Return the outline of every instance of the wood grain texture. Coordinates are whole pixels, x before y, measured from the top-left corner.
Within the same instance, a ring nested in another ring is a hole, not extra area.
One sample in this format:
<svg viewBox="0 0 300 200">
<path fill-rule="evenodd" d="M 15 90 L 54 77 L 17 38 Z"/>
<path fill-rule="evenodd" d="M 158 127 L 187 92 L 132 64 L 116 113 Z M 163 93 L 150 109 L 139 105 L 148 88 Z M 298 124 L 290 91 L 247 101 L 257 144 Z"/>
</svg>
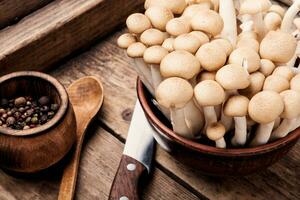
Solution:
<svg viewBox="0 0 300 200">
<path fill-rule="evenodd" d="M 82 200 L 99 200 L 108 199 L 109 191 L 123 151 L 124 145 L 109 133 L 100 127 L 99 128 L 95 122 L 88 130 L 83 148 L 81 164 L 80 165 L 78 184 L 75 199 Z M 28 177 L 12 176 L 0 170 L 0 200 L 52 200 L 57 198 L 59 183 L 62 171 L 61 168 L 56 168 L 39 175 L 32 175 Z M 154 170 L 149 183 L 146 183 L 142 189 L 142 199 L 149 200 L 168 200 L 171 198 L 175 200 L 195 200 L 199 199 L 175 181 L 170 178 L 159 169 L 154 169 Z"/>
<path fill-rule="evenodd" d="M 142 175 L 146 173 L 146 168 L 141 163 L 134 159 L 126 155 L 122 155 L 120 163 L 114 179 L 111 188 L 109 196 L 109 200 L 118 200 L 125 197 L 131 200 L 139 200 L 140 198 L 140 194 L 139 187 L 142 187 L 141 182 Z M 134 167 L 131 171 L 127 167 L 129 164 L 134 165 Z"/>
<path fill-rule="evenodd" d="M 19 20 L 23 17 L 36 10 L 46 5 L 53 0 L 32 0 L 28 1 L 20 0 L 0 0 L 0 29 L 15 22 Z"/>
<path fill-rule="evenodd" d="M 169 154 L 159 148 L 157 154 L 156 160 L 160 169 L 187 187 L 200 197 L 206 197 L 212 199 L 268 199 L 271 195 L 273 199 L 297 199 L 300 195 L 299 185 L 298 181 L 300 177 L 300 146 L 299 142 L 290 153 L 280 161 L 266 170 L 256 174 L 242 178 L 214 178 L 201 175 L 201 173 L 177 161 Z M 122 33 L 118 33 L 94 47 L 88 52 L 72 60 L 53 72 L 53 75 L 59 78 L 64 84 L 68 85 L 74 80 L 80 77 L 93 74 L 97 76 L 103 80 L 106 95 L 103 109 L 100 116 L 103 124 L 118 138 L 122 141 L 125 140 L 136 98 L 135 87 L 136 75 L 131 65 L 134 62 L 126 56 L 124 51 L 120 49 L 116 46 L 116 38 Z"/>
<path fill-rule="evenodd" d="M 0 31 L 0 74 L 2 75 L 10 72 L 24 69 L 39 70 L 45 70 L 52 66 L 56 62 L 60 60 L 76 50 L 78 50 L 90 44 L 98 38 L 105 35 L 123 23 L 127 15 L 142 8 L 143 0 L 56 0 L 48 5 L 22 20 L 14 26 L 5 29 Z"/>
</svg>

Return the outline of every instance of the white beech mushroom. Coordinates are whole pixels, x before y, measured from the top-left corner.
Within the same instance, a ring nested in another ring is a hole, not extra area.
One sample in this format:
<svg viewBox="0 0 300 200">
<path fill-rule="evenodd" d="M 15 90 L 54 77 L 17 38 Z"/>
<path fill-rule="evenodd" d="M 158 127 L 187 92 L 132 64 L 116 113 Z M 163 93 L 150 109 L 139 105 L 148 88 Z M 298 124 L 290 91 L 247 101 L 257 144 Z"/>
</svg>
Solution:
<svg viewBox="0 0 300 200">
<path fill-rule="evenodd" d="M 192 19 L 196 13 L 202 10 L 209 10 L 211 6 L 211 2 L 210 1 L 206 1 L 204 2 L 203 2 L 199 4 L 193 4 L 185 8 L 184 13 L 183 11 L 182 17 L 186 17 L 187 18 Z"/>
<path fill-rule="evenodd" d="M 167 22 L 174 18 L 174 16 L 172 12 L 167 8 L 159 6 L 152 6 L 154 7 L 149 7 L 145 12 L 145 14 L 149 19 L 154 28 L 156 28 L 162 31 L 164 31 L 166 30 L 166 26 Z"/>
<path fill-rule="evenodd" d="M 217 149 L 218 148 L 226 148 L 226 143 L 224 139 L 224 136 L 226 132 L 225 128 L 222 123 L 218 122 L 213 122 L 215 123 L 212 123 L 207 127 L 206 134 L 209 139 L 213 141 L 215 141 Z"/>
<path fill-rule="evenodd" d="M 284 16 L 280 27 L 281 31 L 288 33 L 292 33 L 293 31 L 293 21 L 297 14 L 300 10 L 300 0 L 295 0 L 293 4 L 289 7 Z"/>
<path fill-rule="evenodd" d="M 234 5 L 233 0 L 221 0 L 219 3 L 219 13 L 224 22 L 224 26 L 221 32 L 221 37 L 230 41 L 233 48 L 236 46 L 237 38 L 237 29 L 236 16 L 235 9 Z"/>
<path fill-rule="evenodd" d="M 151 72 L 150 70 L 144 61 L 143 58 L 144 51 L 146 50 L 146 46 L 142 43 L 141 42 L 137 42 L 132 44 L 127 48 L 127 54 L 128 56 L 133 58 L 135 63 L 134 68 L 135 66 L 136 71 L 138 74 L 140 78 L 147 88 L 150 93 L 154 96 L 154 89 L 152 85 L 151 78 Z"/>
<path fill-rule="evenodd" d="M 259 43 L 256 39 L 252 38 L 246 38 L 248 39 L 244 38 L 246 39 L 241 39 L 237 42 L 236 47 L 236 48 L 240 48 L 244 47 L 252 49 L 257 52 L 259 51 Z"/>
<path fill-rule="evenodd" d="M 168 78 L 161 82 L 157 89 L 156 94 L 156 98 L 158 102 L 161 106 L 170 110 L 171 116 L 171 121 L 174 131 L 178 134 L 184 137 L 192 139 L 198 136 L 202 127 L 201 127 L 201 123 L 203 127 L 203 118 L 201 112 L 197 108 L 193 107 L 187 111 L 194 112 L 197 117 L 196 119 L 190 112 L 187 116 L 184 110 L 189 106 L 194 106 L 194 104 L 189 102 L 193 101 L 193 89 L 190 83 L 184 79 L 176 77 L 172 77 Z M 192 126 L 187 123 L 187 121 L 190 123 L 196 124 L 198 126 Z M 194 118 L 187 119 L 188 116 L 192 117 Z M 192 129 L 196 127 L 199 129 Z"/>
<path fill-rule="evenodd" d="M 172 38 L 168 38 L 166 39 L 165 39 L 162 45 L 162 47 L 163 47 L 169 51 L 170 52 L 174 51 L 174 45 L 173 47 L 174 41 L 176 39 Z"/>
<path fill-rule="evenodd" d="M 296 91 L 300 93 L 300 74 L 298 74 L 292 78 L 290 82 L 290 89 Z M 300 115 L 299 115 L 293 125 L 290 131 L 292 131 L 299 127 L 300 125 Z"/>
<path fill-rule="evenodd" d="M 244 89 L 240 89 L 239 92 L 241 94 L 249 98 L 250 99 L 257 93 L 261 91 L 263 87 L 265 79 L 265 77 L 262 73 L 257 71 L 258 72 L 251 73 L 249 76 L 250 83 L 248 87 Z"/>
<path fill-rule="evenodd" d="M 223 48 L 219 45 L 215 43 L 206 43 L 199 48 L 196 54 L 196 56 L 200 62 L 202 67 L 206 70 L 209 71 L 215 71 L 219 69 L 225 64 L 227 56 L 226 57 L 226 53 Z"/>
<path fill-rule="evenodd" d="M 285 78 L 281 76 L 273 75 L 271 75 L 266 78 L 264 83 L 263 90 L 269 90 L 274 91 L 278 93 L 279 93 L 285 90 L 289 89 L 290 85 L 288 80 Z"/>
<path fill-rule="evenodd" d="M 223 27 L 224 24 L 222 19 L 218 13 L 214 11 L 210 10 L 202 10 L 195 14 L 191 21 L 191 25 L 193 29 L 193 30 L 202 31 L 210 35 L 215 36 L 219 34 L 222 31 Z"/>
<path fill-rule="evenodd" d="M 280 27 L 282 20 L 281 16 L 278 13 L 274 12 L 268 12 L 264 17 L 264 21 L 266 28 L 268 31 L 272 30 L 276 30 Z"/>
<path fill-rule="evenodd" d="M 197 77 L 197 83 L 205 80 L 215 80 L 215 78 L 216 72 L 203 71 L 199 73 Z"/>
<path fill-rule="evenodd" d="M 145 14 L 138 13 L 134 13 L 129 16 L 126 21 L 127 29 L 128 27 L 129 32 L 139 35 L 140 34 L 146 30 L 150 28 L 151 28 L 151 23 L 147 16 L 143 15 Z"/>
<path fill-rule="evenodd" d="M 199 40 L 201 44 L 200 46 L 202 46 L 204 44 L 209 42 L 209 37 L 204 33 L 200 31 L 193 31 L 188 34 L 190 34 L 196 36 Z"/>
<path fill-rule="evenodd" d="M 175 50 L 185 50 L 193 54 L 195 54 L 197 50 L 198 50 L 201 45 L 201 41 L 195 35 L 191 34 L 182 34 L 175 38 L 173 46 Z"/>
<path fill-rule="evenodd" d="M 175 14 L 181 14 L 187 5 L 186 4 L 185 0 L 152 0 L 146 0 L 144 6 L 146 10 L 150 7 L 155 6 L 159 6 L 167 8 L 170 10 Z"/>
<path fill-rule="evenodd" d="M 296 49 L 297 44 L 296 40 L 291 34 L 280 31 L 270 31 L 264 38 L 261 42 L 260 47 L 260 52 L 261 58 L 266 59 L 268 59 L 276 63 L 287 63 L 293 56 Z"/>
<path fill-rule="evenodd" d="M 259 39 L 261 39 L 265 36 L 266 32 L 266 28 L 263 19 L 263 13 L 267 11 L 268 11 L 272 4 L 271 3 L 269 0 L 244 0 L 242 4 L 240 6 L 240 14 L 248 14 L 252 16 L 252 19 L 254 23 L 254 31 L 258 33 Z"/>
<path fill-rule="evenodd" d="M 247 125 L 246 116 L 248 112 L 248 108 L 249 100 L 247 97 L 240 95 L 236 95 L 229 98 L 224 105 L 224 114 L 228 116 L 233 117 L 235 125 L 235 131 L 234 136 L 231 141 L 232 145 L 236 146 L 240 146 L 245 144 L 246 143 L 247 135 Z"/>
<path fill-rule="evenodd" d="M 295 74 L 294 73 L 291 68 L 284 66 L 280 66 L 276 68 L 275 68 L 272 74 L 272 75 L 281 76 L 285 78 L 289 81 L 293 78 Z"/>
<path fill-rule="evenodd" d="M 130 33 L 124 33 L 126 34 L 122 34 L 117 40 L 117 43 L 120 48 L 126 49 L 132 44 L 136 42 L 136 37 Z"/>
<path fill-rule="evenodd" d="M 191 27 L 189 21 L 187 19 L 183 18 L 173 18 L 168 22 L 166 26 L 166 30 L 169 34 L 173 36 L 177 36 L 185 33 L 189 33 L 191 31 Z"/>
<path fill-rule="evenodd" d="M 241 66 L 236 64 L 228 64 L 223 67 L 217 71 L 215 79 L 226 91 L 226 96 L 225 100 L 226 100 L 232 95 L 237 94 L 237 90 L 240 89 L 244 89 L 248 87 L 250 83 L 249 79 L 249 75 L 247 71 Z M 232 123 L 232 118 L 227 116 L 222 112 L 221 117 L 221 121 L 224 126 L 225 126 L 226 130 L 230 130 Z"/>
<path fill-rule="evenodd" d="M 152 85 L 154 89 L 155 90 L 163 79 L 160 73 L 160 65 L 161 61 L 168 53 L 168 51 L 164 48 L 161 46 L 155 45 L 157 46 L 152 46 L 148 48 L 144 51 L 143 57 L 145 62 L 148 63 L 150 68 L 152 80 Z"/>
<path fill-rule="evenodd" d="M 286 90 L 280 93 L 281 97 L 282 96 L 284 104 L 284 109 L 280 116 L 283 119 L 278 128 L 273 131 L 270 139 L 272 140 L 284 137 L 288 134 L 295 122 L 300 113 L 300 105 L 299 107 L 300 101 L 300 93 L 296 91 L 292 90 Z"/>
<path fill-rule="evenodd" d="M 259 71 L 264 74 L 265 77 L 269 76 L 274 70 L 276 66 L 275 66 L 273 62 L 267 59 L 261 59 L 260 62 L 260 66 Z"/>
<path fill-rule="evenodd" d="M 157 45 L 161 45 L 163 42 L 165 38 L 164 35 L 164 33 L 157 29 L 152 28 L 145 30 L 140 36 L 140 41 L 146 45 L 148 46 Z"/>
<path fill-rule="evenodd" d="M 195 98 L 200 106 L 202 106 L 205 120 L 205 128 L 206 128 L 212 123 L 217 122 L 217 118 L 215 110 L 215 106 L 222 104 L 225 98 L 225 94 L 224 90 L 216 81 L 210 80 L 206 80 L 197 84 L 194 89 L 194 94 Z"/>
<path fill-rule="evenodd" d="M 279 5 L 273 4 L 269 9 L 269 10 L 267 11 L 272 12 L 279 14 L 281 18 L 283 18 L 285 14 L 285 12 L 286 12 L 284 8 Z"/>
<path fill-rule="evenodd" d="M 248 112 L 251 118 L 259 124 L 254 137 L 250 144 L 252 146 L 256 146 L 260 145 L 265 144 L 267 143 L 270 137 L 272 130 L 273 130 L 274 122 L 279 115 L 283 112 L 284 108 L 284 104 L 282 98 L 277 92 L 271 91 L 262 91 L 253 96 L 249 103 L 248 110 Z"/>
<path fill-rule="evenodd" d="M 211 41 L 212 44 L 216 44 L 222 47 L 227 57 L 228 56 L 229 56 L 233 50 L 233 46 L 232 45 L 227 39 L 218 38 Z"/>
<path fill-rule="evenodd" d="M 254 72 L 258 70 L 260 66 L 260 58 L 257 52 L 250 48 L 245 47 L 241 47 L 236 49 L 230 54 L 228 61 L 228 63 L 233 64 L 243 65 L 243 61 L 247 63 L 247 68 L 246 70 L 250 73 Z"/>
</svg>

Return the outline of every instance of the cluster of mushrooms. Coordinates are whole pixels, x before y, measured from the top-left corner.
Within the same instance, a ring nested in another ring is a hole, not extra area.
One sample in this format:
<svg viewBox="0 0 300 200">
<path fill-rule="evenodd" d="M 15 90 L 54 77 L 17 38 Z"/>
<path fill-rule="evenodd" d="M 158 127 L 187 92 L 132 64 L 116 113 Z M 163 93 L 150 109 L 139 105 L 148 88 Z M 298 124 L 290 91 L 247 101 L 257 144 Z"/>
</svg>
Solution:
<svg viewBox="0 0 300 200">
<path fill-rule="evenodd" d="M 171 122 L 174 132 L 183 137 L 195 140 L 201 137 L 205 137 L 215 142 L 216 147 L 221 148 L 228 146 L 258 146 L 283 137 L 300 126 L 300 75 L 295 67 L 300 50 L 300 45 L 298 36 L 300 31 L 300 18 L 296 17 L 300 9 L 300 0 L 296 0 L 287 10 L 280 6 L 272 3 L 268 0 L 145 0 L 145 13 L 135 13 L 129 16 L 126 22 L 129 32 L 122 35 L 118 38 L 118 46 L 127 50 L 127 55 L 134 59 L 136 70 L 140 78 L 156 100 L 158 106 L 162 112 Z M 223 138 L 228 133 L 233 135 L 228 141 Z"/>
</svg>

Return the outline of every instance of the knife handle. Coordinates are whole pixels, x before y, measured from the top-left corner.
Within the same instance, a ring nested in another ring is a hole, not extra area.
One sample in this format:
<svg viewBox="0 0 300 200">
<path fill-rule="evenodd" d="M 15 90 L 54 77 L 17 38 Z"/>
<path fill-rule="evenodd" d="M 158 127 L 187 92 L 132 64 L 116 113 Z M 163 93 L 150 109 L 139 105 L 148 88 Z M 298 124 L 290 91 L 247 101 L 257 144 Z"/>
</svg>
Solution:
<svg viewBox="0 0 300 200">
<path fill-rule="evenodd" d="M 138 187 L 140 179 L 143 174 L 146 170 L 145 166 L 136 160 L 128 156 L 124 155 L 122 157 L 116 174 L 110 191 L 109 200 L 139 200 L 139 195 Z"/>
</svg>

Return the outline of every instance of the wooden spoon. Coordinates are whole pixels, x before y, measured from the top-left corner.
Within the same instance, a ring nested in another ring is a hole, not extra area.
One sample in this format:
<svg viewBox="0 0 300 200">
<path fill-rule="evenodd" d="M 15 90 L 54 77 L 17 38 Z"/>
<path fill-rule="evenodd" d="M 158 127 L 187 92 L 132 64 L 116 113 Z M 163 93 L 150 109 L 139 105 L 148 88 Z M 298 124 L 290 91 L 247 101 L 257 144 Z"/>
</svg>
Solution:
<svg viewBox="0 0 300 200">
<path fill-rule="evenodd" d="M 102 83 L 96 78 L 92 76 L 88 76 L 80 79 L 71 84 L 67 90 L 69 95 L 69 98 L 74 110 L 76 119 L 77 126 L 76 143 L 75 149 L 72 153 L 70 162 L 69 162 L 64 170 L 59 192 L 58 200 L 72 200 L 74 195 L 75 190 L 81 151 L 83 140 L 85 135 L 85 131 L 90 122 L 96 115 L 102 105 L 103 101 L 103 90 Z"/>
</svg>

